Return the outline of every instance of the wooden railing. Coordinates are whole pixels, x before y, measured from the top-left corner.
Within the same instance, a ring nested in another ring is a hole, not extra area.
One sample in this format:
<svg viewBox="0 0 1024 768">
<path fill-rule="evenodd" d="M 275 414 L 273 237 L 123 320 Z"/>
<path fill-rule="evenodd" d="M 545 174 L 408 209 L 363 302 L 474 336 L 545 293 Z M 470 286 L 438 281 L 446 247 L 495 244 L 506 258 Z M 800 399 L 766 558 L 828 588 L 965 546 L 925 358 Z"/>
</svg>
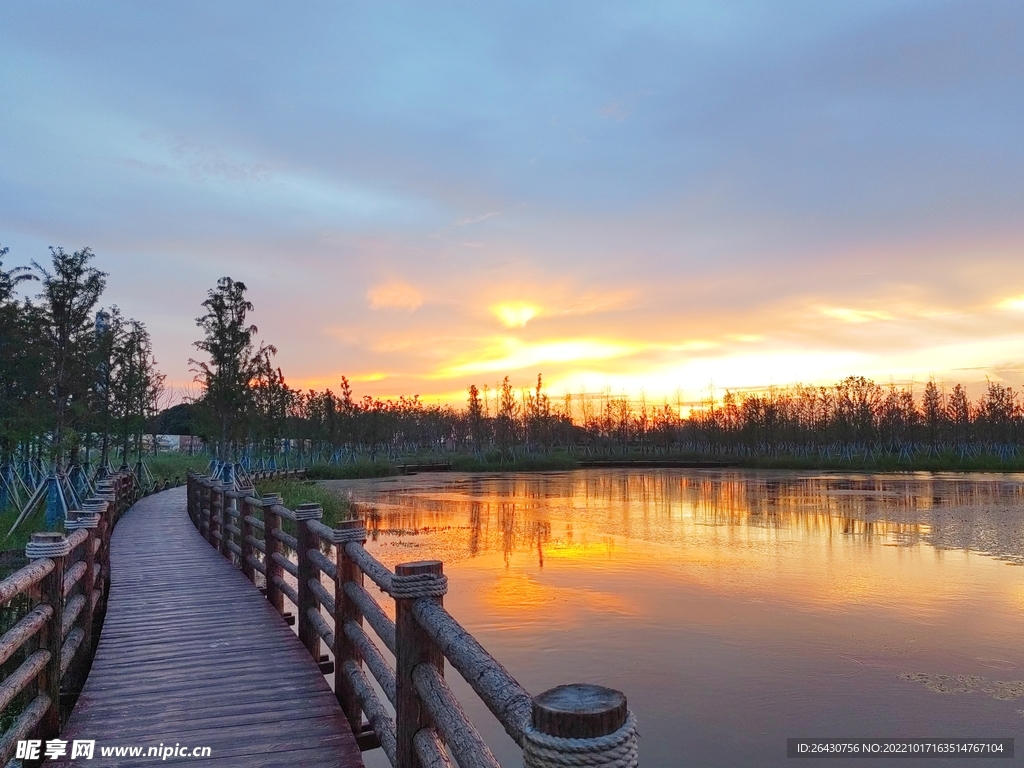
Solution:
<svg viewBox="0 0 1024 768">
<path fill-rule="evenodd" d="M 9 728 L 0 737 L 0 766 L 6 766 L 20 739 L 33 738 L 44 740 L 59 737 L 61 726 L 60 695 L 79 692 L 91 659 L 96 617 L 103 614 L 109 581 L 109 545 L 111 532 L 119 517 L 135 500 L 139 492 L 131 475 L 123 472 L 99 482 L 94 497 L 83 503 L 83 509 L 70 512 L 65 524 L 69 535 L 56 532 L 33 533 L 25 550 L 30 563 L 0 582 L 0 605 L 21 599 L 27 602 L 25 614 L 0 639 L 0 665 L 15 663 L 19 654 L 22 662 L 0 682 L 0 713 L 20 699 L 24 706 Z"/>
<path fill-rule="evenodd" d="M 236 490 L 195 473 L 188 478 L 188 512 L 202 535 L 257 585 L 289 624 L 297 624 L 298 637 L 324 673 L 334 675 L 335 693 L 362 750 L 381 747 L 395 768 L 442 768 L 450 765 L 449 752 L 461 768 L 499 768 L 497 761 L 445 681 L 446 660 L 463 677 L 520 748 L 527 768 L 562 766 L 625 768 L 638 765 L 636 723 L 621 692 L 587 683 L 558 686 L 533 698 L 442 606 L 447 583 L 440 560 L 401 564 L 392 572 L 365 550 L 366 530 L 361 520 L 344 521 L 334 528 L 323 525 L 321 507 L 307 503 L 288 510 L 277 495 L 257 498 L 254 489 Z M 396 601 L 394 622 L 364 585 L 365 577 Z M 364 628 L 367 623 L 395 661 L 394 668 Z M 364 668 L 375 678 L 392 708 L 387 709 L 368 680 Z M 333 663 L 321 653 L 323 645 L 332 651 Z M 296 612 L 285 609 L 285 598 Z"/>
</svg>

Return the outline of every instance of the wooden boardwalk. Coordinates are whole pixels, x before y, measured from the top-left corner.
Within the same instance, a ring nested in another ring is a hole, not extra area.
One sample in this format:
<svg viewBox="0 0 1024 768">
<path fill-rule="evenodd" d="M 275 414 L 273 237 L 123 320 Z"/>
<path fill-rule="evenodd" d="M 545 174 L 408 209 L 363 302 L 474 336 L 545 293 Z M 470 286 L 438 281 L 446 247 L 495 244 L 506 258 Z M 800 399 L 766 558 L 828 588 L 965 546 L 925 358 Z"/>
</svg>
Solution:
<svg viewBox="0 0 1024 768">
<path fill-rule="evenodd" d="M 141 499 L 119 522 L 111 539 L 111 587 L 106 615 L 89 678 L 61 738 L 96 740 L 94 766 L 137 766 L 178 763 L 223 768 L 301 766 L 312 768 L 361 768 L 360 751 L 333 692 L 299 639 L 244 575 L 204 541 L 187 516 L 184 486 Z M 211 758 L 101 757 L 102 746 L 156 746 L 211 747 Z M 84 761 L 65 758 L 46 765 L 81 765 Z"/>
</svg>

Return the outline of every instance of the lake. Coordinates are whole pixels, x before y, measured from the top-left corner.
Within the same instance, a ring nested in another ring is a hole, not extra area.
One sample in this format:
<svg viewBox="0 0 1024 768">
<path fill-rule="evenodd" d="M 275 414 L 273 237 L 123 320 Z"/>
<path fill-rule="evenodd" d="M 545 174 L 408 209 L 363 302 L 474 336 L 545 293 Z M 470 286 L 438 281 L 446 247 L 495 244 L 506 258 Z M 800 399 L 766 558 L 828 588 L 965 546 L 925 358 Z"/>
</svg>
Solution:
<svg viewBox="0 0 1024 768">
<path fill-rule="evenodd" d="M 441 559 L 451 582 L 445 606 L 533 694 L 565 682 L 593 682 L 623 690 L 638 718 L 643 766 L 864 766 L 893 763 L 874 759 L 787 760 L 786 737 L 1018 737 L 1024 723 L 1024 555 L 1024 475 L 848 474 L 802 472 L 602 469 L 532 474 L 434 474 L 364 481 L 332 481 L 324 484 L 363 506 L 372 536 L 366 547 L 389 567 L 408 560 Z M 522 765 L 517 749 L 453 669 L 447 670 L 455 690 L 504 767 Z M 941 766 L 991 764 L 967 759 L 942 759 Z M 368 767 L 387 764 L 380 752 L 366 754 Z"/>
</svg>

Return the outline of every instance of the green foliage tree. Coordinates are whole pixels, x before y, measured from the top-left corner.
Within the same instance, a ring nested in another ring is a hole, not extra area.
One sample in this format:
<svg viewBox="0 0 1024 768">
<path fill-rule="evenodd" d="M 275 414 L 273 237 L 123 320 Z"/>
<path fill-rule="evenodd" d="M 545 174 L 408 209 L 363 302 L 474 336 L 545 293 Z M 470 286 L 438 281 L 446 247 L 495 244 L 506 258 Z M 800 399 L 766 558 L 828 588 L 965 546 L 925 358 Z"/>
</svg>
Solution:
<svg viewBox="0 0 1024 768">
<path fill-rule="evenodd" d="M 943 424 L 945 419 L 945 410 L 944 395 L 936 384 L 934 379 L 930 379 L 925 386 L 922 402 L 922 418 L 926 432 L 928 444 L 933 448 L 937 445 L 941 437 Z"/>
<path fill-rule="evenodd" d="M 116 334 L 113 338 L 110 373 L 109 406 L 113 424 L 120 439 L 122 457 L 126 462 L 133 442 L 138 452 L 142 453 L 142 435 L 150 418 L 155 415 L 163 388 L 164 376 L 157 369 L 150 336 L 143 322 L 132 319 L 119 324 Z"/>
<path fill-rule="evenodd" d="M 251 384 L 253 415 L 251 432 L 255 441 L 270 444 L 285 436 L 287 421 L 297 403 L 301 398 L 301 394 L 289 388 L 280 369 L 261 365 Z"/>
<path fill-rule="evenodd" d="M 965 388 L 960 384 L 956 384 L 951 392 L 947 407 L 948 411 L 948 418 L 951 423 L 953 441 L 962 444 L 968 442 L 971 436 L 973 410 Z"/>
<path fill-rule="evenodd" d="M 3 268 L 3 258 L 8 254 L 9 248 L 0 248 L 0 464 L 9 459 L 20 441 L 33 436 L 35 419 L 38 415 L 39 401 L 37 393 L 42 383 L 39 376 L 38 347 L 33 342 L 37 327 L 36 316 L 29 304 L 18 302 L 16 291 L 20 283 L 38 279 L 25 267 Z"/>
<path fill-rule="evenodd" d="M 479 454 L 482 449 L 483 437 L 484 411 L 480 396 L 479 390 L 475 384 L 469 387 L 468 392 L 469 396 L 466 416 L 474 451 Z"/>
<path fill-rule="evenodd" d="M 520 408 L 508 376 L 505 376 L 501 384 L 498 408 L 495 425 L 496 437 L 502 453 L 510 453 L 516 440 L 516 423 Z"/>
<path fill-rule="evenodd" d="M 82 426 L 89 418 L 88 402 L 93 382 L 96 343 L 93 325 L 93 312 L 105 287 L 107 274 L 89 265 L 95 255 L 87 248 L 68 254 L 60 247 L 51 249 L 51 265 L 50 270 L 33 260 L 32 264 L 42 285 L 39 308 L 41 360 L 44 366 L 42 373 L 49 384 L 47 394 L 47 426 L 52 436 L 50 452 L 59 469 L 64 454 L 77 446 L 78 436 L 73 428 Z"/>
<path fill-rule="evenodd" d="M 204 333 L 204 338 L 194 343 L 195 347 L 209 356 L 208 360 L 189 359 L 197 380 L 203 390 L 200 402 L 202 414 L 206 417 L 201 427 L 208 439 L 212 437 L 219 459 L 235 458 L 238 442 L 245 438 L 248 419 L 253 415 L 255 385 L 260 381 L 269 379 L 272 368 L 270 358 L 277 353 L 272 345 L 254 345 L 253 338 L 258 331 L 255 325 L 247 324 L 246 319 L 253 306 L 245 297 L 246 285 L 229 277 L 222 277 L 215 288 L 208 291 L 208 298 L 201 304 L 208 311 L 195 321 Z"/>
</svg>

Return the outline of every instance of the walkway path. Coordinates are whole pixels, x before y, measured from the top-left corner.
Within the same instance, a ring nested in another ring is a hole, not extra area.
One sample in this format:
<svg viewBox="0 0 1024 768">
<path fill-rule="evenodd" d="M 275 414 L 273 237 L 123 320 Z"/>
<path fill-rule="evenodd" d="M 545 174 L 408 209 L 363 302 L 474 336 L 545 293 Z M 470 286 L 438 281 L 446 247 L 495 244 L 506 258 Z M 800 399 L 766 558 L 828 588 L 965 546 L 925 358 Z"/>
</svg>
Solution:
<svg viewBox="0 0 1024 768">
<path fill-rule="evenodd" d="M 302 766 L 306 768 L 362 768 L 360 753 L 347 722 L 326 681 L 294 633 L 248 580 L 201 537 L 186 515 L 184 486 L 141 499 L 118 523 L 111 541 L 111 587 L 107 612 L 90 675 L 61 738 L 69 741 L 83 738 L 97 741 L 93 761 L 61 759 L 46 765 L 139 766 L 180 762 L 213 768 Z M 210 747 L 212 758 L 101 757 L 101 747 L 152 747 L 161 746 Z"/>
</svg>

